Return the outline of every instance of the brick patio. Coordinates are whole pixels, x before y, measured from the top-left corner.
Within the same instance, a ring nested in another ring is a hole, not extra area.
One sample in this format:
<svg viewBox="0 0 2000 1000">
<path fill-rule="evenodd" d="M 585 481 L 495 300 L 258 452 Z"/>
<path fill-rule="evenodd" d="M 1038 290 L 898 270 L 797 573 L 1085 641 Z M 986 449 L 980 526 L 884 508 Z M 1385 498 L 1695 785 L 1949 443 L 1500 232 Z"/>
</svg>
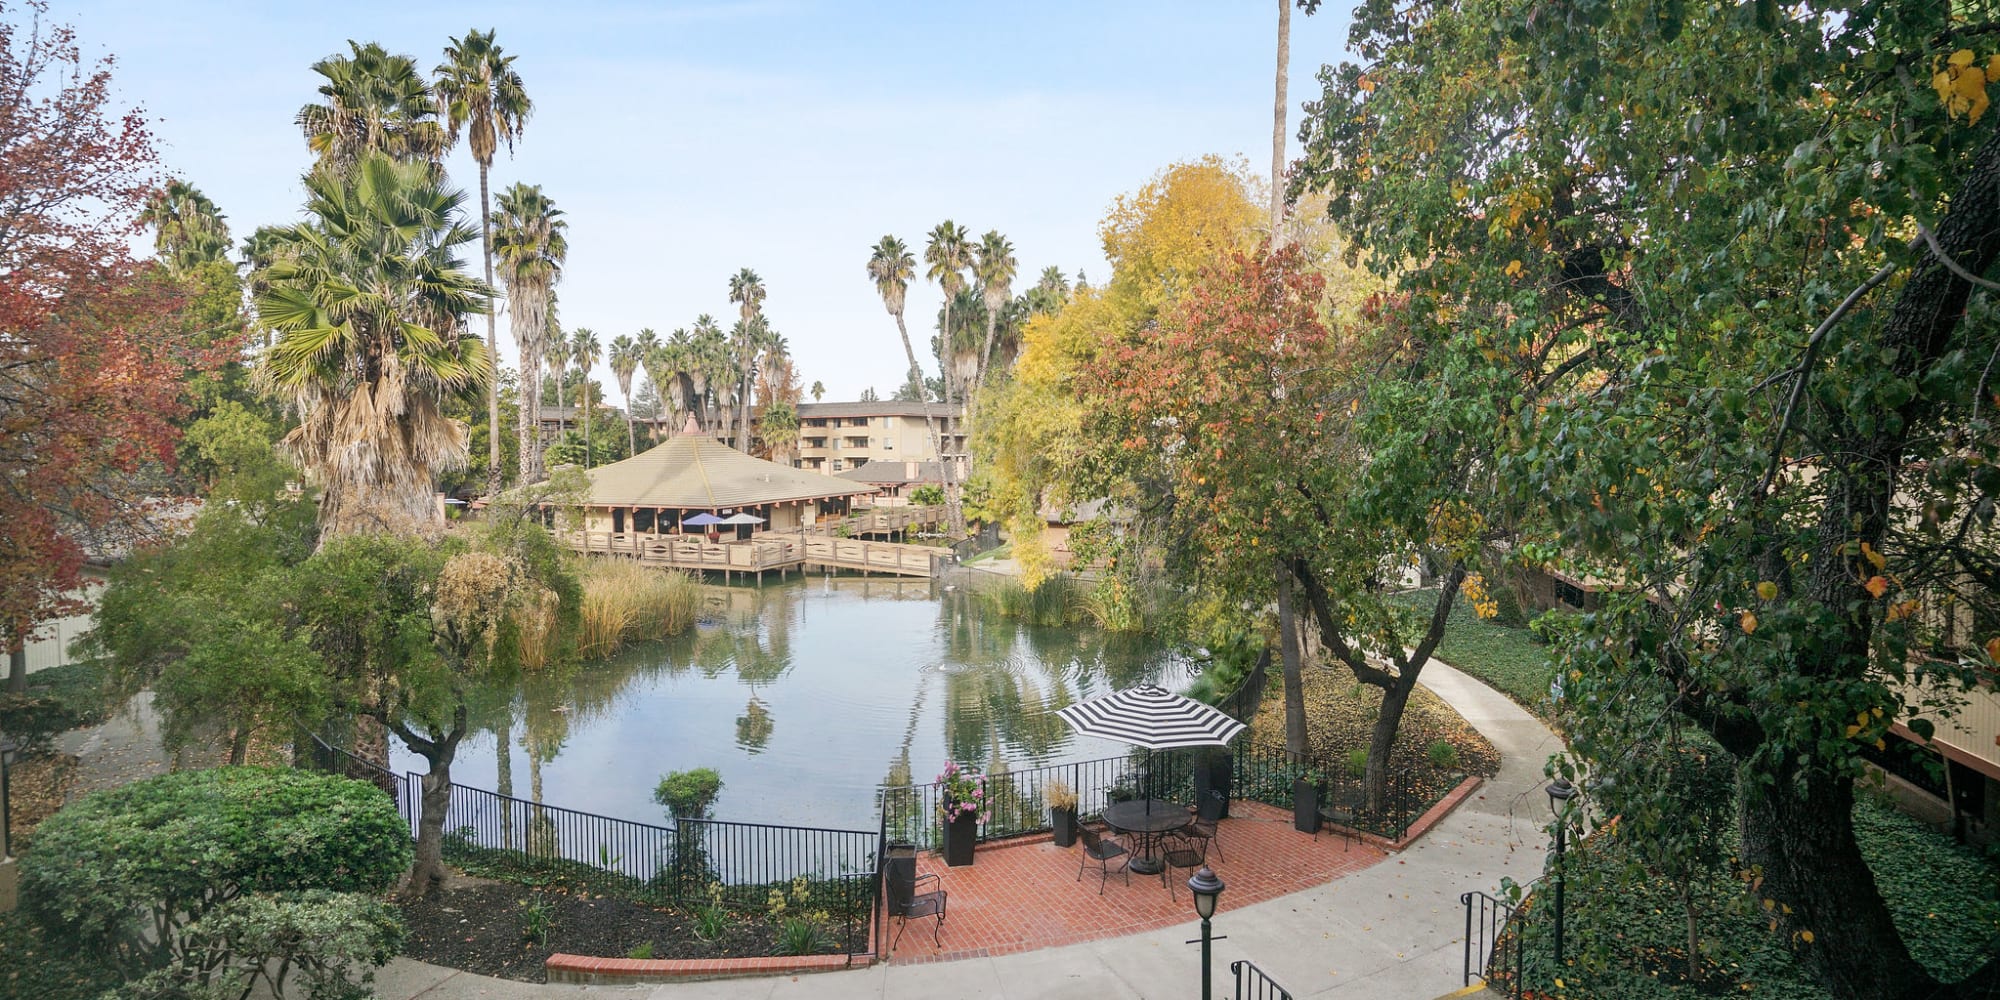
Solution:
<svg viewBox="0 0 2000 1000">
<path fill-rule="evenodd" d="M 938 853 L 919 854 L 918 872 L 939 874 L 949 897 L 949 912 L 940 934 L 941 945 L 932 944 L 932 918 L 913 919 L 889 960 L 901 964 L 1001 955 L 1169 927 L 1195 920 L 1185 882 L 1192 872 L 1169 868 L 1168 877 L 1177 879 L 1172 899 L 1160 876 L 1131 875 L 1130 886 L 1115 868 L 1100 897 L 1094 861 L 1077 882 L 1083 843 L 1060 849 L 1044 833 L 979 845 L 972 866 L 949 869 Z M 1290 811 L 1237 799 L 1219 829 L 1220 855 L 1211 848 L 1208 863 L 1226 884 L 1221 904 L 1232 909 L 1316 886 L 1376 864 L 1387 856 L 1380 848 L 1325 832 L 1315 837 L 1293 830 Z M 903 922 L 893 917 L 886 921 L 885 940 L 892 940 Z"/>
</svg>

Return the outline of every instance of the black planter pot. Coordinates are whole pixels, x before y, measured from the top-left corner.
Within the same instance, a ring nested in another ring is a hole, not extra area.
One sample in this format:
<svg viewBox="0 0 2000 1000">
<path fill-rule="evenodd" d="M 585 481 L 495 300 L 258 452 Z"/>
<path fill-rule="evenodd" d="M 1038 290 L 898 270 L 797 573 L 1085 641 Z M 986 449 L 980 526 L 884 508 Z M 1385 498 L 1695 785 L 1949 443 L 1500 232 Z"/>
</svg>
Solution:
<svg viewBox="0 0 2000 1000">
<path fill-rule="evenodd" d="M 1076 835 L 1076 812 L 1071 809 L 1050 808 L 1054 844 L 1059 847 L 1068 847 L 1073 845 Z"/>
<path fill-rule="evenodd" d="M 973 865 L 978 820 L 976 811 L 946 822 L 944 829 L 944 853 L 947 865 L 953 867 Z"/>
<path fill-rule="evenodd" d="M 1196 803 L 1203 820 L 1217 820 L 1229 817 L 1228 804 L 1232 794 L 1233 754 L 1224 750 L 1205 752 L 1196 758 L 1194 773 Z"/>
<path fill-rule="evenodd" d="M 1317 833 L 1321 819 L 1320 815 L 1321 789 L 1316 785 L 1303 779 L 1296 779 L 1293 786 L 1294 818 L 1295 829 L 1301 832 Z"/>
</svg>

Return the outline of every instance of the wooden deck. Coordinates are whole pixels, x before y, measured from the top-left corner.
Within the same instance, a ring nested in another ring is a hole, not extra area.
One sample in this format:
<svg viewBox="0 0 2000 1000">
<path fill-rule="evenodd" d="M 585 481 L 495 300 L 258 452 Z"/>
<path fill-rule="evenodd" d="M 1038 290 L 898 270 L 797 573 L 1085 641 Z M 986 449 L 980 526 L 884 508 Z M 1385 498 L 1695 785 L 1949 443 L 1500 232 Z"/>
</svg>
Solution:
<svg viewBox="0 0 2000 1000">
<path fill-rule="evenodd" d="M 711 543 L 701 536 L 653 535 L 590 531 L 569 533 L 564 539 L 574 550 L 588 554 L 633 558 L 644 564 L 693 571 L 753 574 L 760 579 L 765 572 L 803 571 L 813 567 L 933 578 L 953 562 L 949 549 L 851 537 L 813 534 L 761 535 L 748 540 Z"/>
</svg>

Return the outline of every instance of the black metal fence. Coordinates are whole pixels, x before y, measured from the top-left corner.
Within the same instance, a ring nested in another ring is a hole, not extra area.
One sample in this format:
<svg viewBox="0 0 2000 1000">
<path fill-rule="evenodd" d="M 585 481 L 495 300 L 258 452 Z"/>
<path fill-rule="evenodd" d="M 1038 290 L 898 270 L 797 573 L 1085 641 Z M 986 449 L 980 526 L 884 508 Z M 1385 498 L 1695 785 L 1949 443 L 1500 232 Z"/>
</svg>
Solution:
<svg viewBox="0 0 2000 1000">
<path fill-rule="evenodd" d="M 1272 656 L 1270 646 L 1266 645 L 1259 654 L 1251 671 L 1237 688 L 1215 706 L 1234 718 L 1247 724 L 1252 720 L 1264 698 L 1268 681 L 1268 670 Z"/>
<path fill-rule="evenodd" d="M 1398 840 L 1419 815 L 1458 782 L 1453 774 L 1418 775 L 1393 771 L 1388 774 L 1381 809 L 1368 810 L 1361 778 L 1326 759 L 1292 754 L 1282 748 L 1241 741 L 1226 753 L 1207 748 L 1165 750 L 1025 769 L 997 769 L 987 773 L 985 820 L 978 826 L 978 840 L 992 840 L 1048 830 L 1052 827 L 1047 805 L 1048 786 L 1059 781 L 1076 794 L 1079 819 L 1095 818 L 1113 801 L 1145 797 L 1190 803 L 1197 801 L 1197 772 L 1208 769 L 1225 773 L 1232 798 L 1258 800 L 1286 810 L 1292 807 L 1294 780 L 1315 777 L 1322 787 L 1322 812 L 1341 825 Z M 942 785 L 883 786 L 880 791 L 883 836 L 933 850 L 941 845 Z M 1218 784 L 1212 773 L 1208 787 Z"/>
<path fill-rule="evenodd" d="M 1249 961 L 1231 961 L 1230 969 L 1234 978 L 1234 995 L 1237 1000 L 1292 1000 L 1292 995 L 1267 974 Z"/>
<path fill-rule="evenodd" d="M 1520 933 L 1506 934 L 1515 908 L 1481 891 L 1473 891 L 1460 895 L 1465 911 L 1466 926 L 1462 964 L 1463 984 L 1470 986 L 1475 976 L 1493 986 L 1502 986 L 1509 996 L 1519 998 L 1521 989 L 1522 943 Z"/>
<path fill-rule="evenodd" d="M 444 822 L 446 860 L 465 867 L 567 881 L 609 895 L 646 902 L 766 910 L 781 898 L 789 912 L 824 914 L 827 927 L 850 955 L 871 950 L 871 919 L 878 890 L 879 833 L 704 820 L 680 820 L 669 826 L 641 823 L 548 805 L 454 784 Z M 398 809 L 415 833 L 422 813 L 421 774 L 396 775 L 311 736 L 306 761 L 317 769 L 369 780 L 389 778 Z"/>
</svg>

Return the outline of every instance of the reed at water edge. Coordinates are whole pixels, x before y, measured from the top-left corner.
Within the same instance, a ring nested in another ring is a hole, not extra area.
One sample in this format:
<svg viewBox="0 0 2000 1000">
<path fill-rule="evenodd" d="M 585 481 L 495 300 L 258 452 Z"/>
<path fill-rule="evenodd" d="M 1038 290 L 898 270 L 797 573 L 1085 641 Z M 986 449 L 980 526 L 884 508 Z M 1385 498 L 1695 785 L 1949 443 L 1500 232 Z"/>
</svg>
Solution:
<svg viewBox="0 0 2000 1000">
<path fill-rule="evenodd" d="M 609 655 L 625 643 L 656 640 L 684 632 L 695 623 L 702 601 L 699 585 L 687 572 L 648 568 L 627 559 L 593 559 L 586 562 L 580 573 L 583 591 L 578 653 L 588 660 Z"/>
</svg>

